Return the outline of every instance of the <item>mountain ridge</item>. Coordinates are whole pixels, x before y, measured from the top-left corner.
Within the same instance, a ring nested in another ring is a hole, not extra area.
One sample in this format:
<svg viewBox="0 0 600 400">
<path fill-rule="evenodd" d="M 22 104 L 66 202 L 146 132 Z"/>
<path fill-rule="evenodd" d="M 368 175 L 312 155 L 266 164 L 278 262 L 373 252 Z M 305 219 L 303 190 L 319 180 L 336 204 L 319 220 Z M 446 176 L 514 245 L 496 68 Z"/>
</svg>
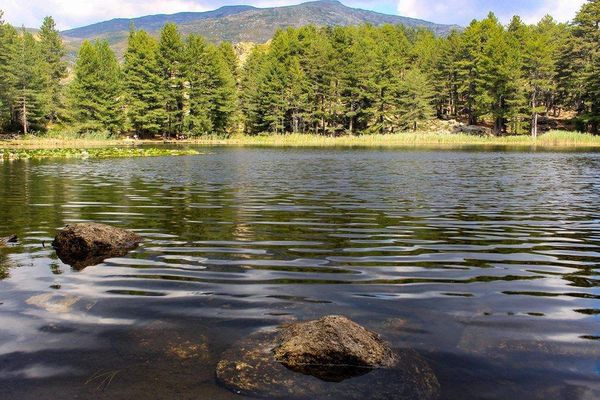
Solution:
<svg viewBox="0 0 600 400">
<path fill-rule="evenodd" d="M 368 23 L 373 25 L 392 24 L 399 24 L 411 27 L 422 27 L 430 29 L 439 35 L 445 35 L 453 29 L 460 29 L 459 26 L 439 24 L 423 20 L 349 7 L 336 0 L 319 0 L 288 6 L 261 8 L 245 5 L 224 6 L 212 11 L 200 12 L 184 12 L 173 14 L 162 14 L 150 15 L 134 18 L 117 18 L 63 31 L 62 35 L 72 41 L 101 38 L 108 39 L 113 45 L 123 40 L 132 23 L 138 29 L 143 29 L 156 34 L 166 22 L 175 22 L 184 34 L 193 33 L 200 34 L 215 42 L 223 41 L 264 43 L 269 40 L 277 29 L 291 26 L 295 27 L 312 24 L 318 26 L 344 26 Z"/>
</svg>

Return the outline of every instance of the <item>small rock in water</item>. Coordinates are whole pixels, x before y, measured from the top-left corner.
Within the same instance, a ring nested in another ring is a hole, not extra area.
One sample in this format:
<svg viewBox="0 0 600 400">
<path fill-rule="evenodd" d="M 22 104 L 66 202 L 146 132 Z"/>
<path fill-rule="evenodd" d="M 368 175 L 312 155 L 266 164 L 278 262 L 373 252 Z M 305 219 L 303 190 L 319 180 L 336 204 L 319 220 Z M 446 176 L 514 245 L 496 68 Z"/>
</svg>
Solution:
<svg viewBox="0 0 600 400">
<path fill-rule="evenodd" d="M 4 238 L 0 238 L 0 245 L 13 244 L 18 242 L 18 238 L 16 235 L 12 235 Z"/>
<path fill-rule="evenodd" d="M 127 230 L 96 223 L 81 223 L 68 226 L 59 232 L 52 243 L 52 245 L 55 249 L 59 258 L 65 263 L 76 269 L 80 270 L 88 266 L 99 264 L 107 258 L 121 256 L 125 255 L 129 251 L 137 247 L 142 240 L 142 238 L 136 234 Z"/>
<path fill-rule="evenodd" d="M 44 293 L 39 295 L 33 296 L 27 299 L 25 303 L 42 308 L 51 313 L 67 313 L 71 312 L 72 308 L 80 299 L 78 296 L 66 295 L 51 293 Z"/>
<path fill-rule="evenodd" d="M 260 332 L 248 337 L 226 352 L 217 366 L 217 380 L 234 393 L 265 398 L 308 399 L 328 397 L 350 399 L 408 399 L 425 400 L 436 399 L 439 394 L 439 384 L 435 375 L 425 360 L 411 349 L 393 350 L 373 332 L 342 316 L 328 316 L 319 320 L 291 324 L 274 331 Z"/>
</svg>

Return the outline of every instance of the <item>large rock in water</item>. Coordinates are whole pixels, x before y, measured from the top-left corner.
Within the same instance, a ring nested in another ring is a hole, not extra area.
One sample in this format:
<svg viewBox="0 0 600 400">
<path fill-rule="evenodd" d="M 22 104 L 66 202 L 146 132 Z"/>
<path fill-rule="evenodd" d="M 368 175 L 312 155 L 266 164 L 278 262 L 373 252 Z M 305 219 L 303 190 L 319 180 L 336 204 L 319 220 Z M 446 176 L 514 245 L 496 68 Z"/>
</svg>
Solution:
<svg viewBox="0 0 600 400">
<path fill-rule="evenodd" d="M 381 340 L 377 334 L 342 316 L 327 316 L 318 320 L 292 324 L 284 327 L 279 334 L 277 346 L 274 350 L 274 356 L 276 360 L 292 370 L 316 376 L 322 379 L 336 381 L 336 376 L 345 370 L 359 370 L 387 367 L 392 367 L 396 362 L 394 353 L 385 342 Z"/>
<path fill-rule="evenodd" d="M 439 394 L 439 384 L 435 375 L 425 360 L 412 350 L 404 349 L 394 351 L 374 333 L 344 317 L 330 316 L 318 320 L 288 325 L 274 331 L 259 332 L 243 340 L 224 354 L 217 366 L 217 378 L 219 382 L 233 392 L 254 397 L 290 399 L 337 398 L 352 399 L 406 399 L 425 400 L 436 399 Z"/>
<path fill-rule="evenodd" d="M 59 232 L 52 243 L 61 261 L 79 270 L 91 265 L 99 264 L 107 258 L 122 256 L 139 245 L 142 239 L 139 235 L 124 229 L 112 227 L 107 225 L 95 223 L 80 223 L 73 225 L 69 225 Z"/>
</svg>

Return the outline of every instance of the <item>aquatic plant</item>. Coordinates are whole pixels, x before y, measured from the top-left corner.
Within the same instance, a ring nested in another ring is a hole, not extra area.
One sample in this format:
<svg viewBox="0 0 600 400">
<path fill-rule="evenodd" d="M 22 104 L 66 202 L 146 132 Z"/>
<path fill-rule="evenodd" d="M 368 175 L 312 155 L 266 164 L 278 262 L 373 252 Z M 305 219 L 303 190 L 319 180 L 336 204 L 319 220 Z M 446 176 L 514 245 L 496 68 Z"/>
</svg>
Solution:
<svg viewBox="0 0 600 400">
<path fill-rule="evenodd" d="M 119 147 L 112 147 L 110 148 L 90 148 L 84 149 L 68 148 L 30 149 L 0 149 L 0 159 L 5 160 L 41 159 L 44 158 L 76 158 L 80 159 L 95 158 L 116 158 L 139 157 L 173 156 L 196 155 L 200 153 L 192 149 L 145 148 Z"/>
</svg>

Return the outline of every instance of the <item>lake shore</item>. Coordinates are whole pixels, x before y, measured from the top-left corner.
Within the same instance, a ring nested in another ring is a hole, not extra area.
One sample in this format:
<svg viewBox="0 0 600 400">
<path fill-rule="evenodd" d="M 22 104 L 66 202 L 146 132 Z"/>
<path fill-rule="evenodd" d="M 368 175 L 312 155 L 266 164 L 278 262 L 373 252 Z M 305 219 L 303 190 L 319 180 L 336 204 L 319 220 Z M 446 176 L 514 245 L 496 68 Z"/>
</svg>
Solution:
<svg viewBox="0 0 600 400">
<path fill-rule="evenodd" d="M 493 137 L 486 137 L 458 134 L 427 132 L 403 133 L 384 135 L 336 136 L 338 137 L 303 134 L 245 136 L 235 136 L 228 138 L 208 137 L 183 140 L 166 140 L 154 139 L 134 140 L 126 138 L 93 139 L 65 137 L 30 137 L 4 140 L 0 140 L 0 149 L 12 149 L 77 148 L 81 149 L 98 147 L 121 146 L 154 145 L 205 145 L 287 147 L 423 147 L 484 146 L 531 147 L 580 148 L 600 148 L 600 136 L 576 132 L 552 131 L 535 138 L 524 135 Z"/>
</svg>

